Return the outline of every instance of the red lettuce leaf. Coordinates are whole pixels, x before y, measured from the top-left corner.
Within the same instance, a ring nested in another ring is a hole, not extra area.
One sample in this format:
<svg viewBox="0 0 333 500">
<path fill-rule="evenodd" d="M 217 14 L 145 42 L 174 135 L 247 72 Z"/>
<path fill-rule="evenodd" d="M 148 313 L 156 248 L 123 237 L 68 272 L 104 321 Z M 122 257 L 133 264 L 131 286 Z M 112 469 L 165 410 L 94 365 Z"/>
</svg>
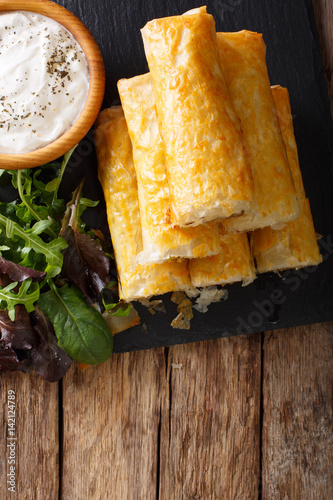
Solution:
<svg viewBox="0 0 333 500">
<path fill-rule="evenodd" d="M 26 371 L 29 365 L 43 378 L 51 382 L 59 381 L 71 366 L 72 360 L 58 345 L 53 326 L 47 317 L 37 305 L 34 311 L 30 316 L 23 305 L 19 305 L 15 307 L 15 321 L 11 321 L 6 310 L 0 310 L 0 330 L 1 334 L 0 343 L 0 371 L 12 371 L 21 370 Z"/>
<path fill-rule="evenodd" d="M 34 329 L 38 336 L 40 341 L 37 347 L 32 348 L 31 353 L 31 357 L 32 365 L 37 373 L 43 378 L 51 382 L 57 381 L 61 379 L 71 366 L 72 360 L 58 345 L 53 326 L 48 318 L 37 305 L 33 314 L 32 312 L 32 320 Z"/>
<path fill-rule="evenodd" d="M 30 361 L 28 358 L 19 359 L 18 354 L 11 348 L 6 346 L 4 342 L 0 339 L 0 371 L 22 371 L 26 372 L 28 368 Z"/>
<path fill-rule="evenodd" d="M 20 265 L 10 261 L 1 256 L 0 257 L 0 274 L 8 276 L 12 282 L 22 282 L 30 277 L 34 281 L 40 282 L 46 277 L 46 273 L 36 270 L 31 269 Z"/>
<path fill-rule="evenodd" d="M 62 274 L 76 285 L 86 297 L 90 303 L 96 302 L 101 291 L 110 281 L 109 270 L 110 272 L 110 264 L 109 260 L 103 251 L 99 243 L 88 235 L 74 230 L 68 225 L 61 235 L 67 241 L 68 247 L 63 251 L 64 257 L 62 270 Z"/>
<path fill-rule="evenodd" d="M 14 349 L 29 350 L 39 344 L 38 339 L 30 321 L 30 316 L 23 305 L 15 305 L 15 320 L 13 321 L 9 318 L 7 309 L 0 310 L 0 324 L 1 338 L 7 347 Z"/>
</svg>

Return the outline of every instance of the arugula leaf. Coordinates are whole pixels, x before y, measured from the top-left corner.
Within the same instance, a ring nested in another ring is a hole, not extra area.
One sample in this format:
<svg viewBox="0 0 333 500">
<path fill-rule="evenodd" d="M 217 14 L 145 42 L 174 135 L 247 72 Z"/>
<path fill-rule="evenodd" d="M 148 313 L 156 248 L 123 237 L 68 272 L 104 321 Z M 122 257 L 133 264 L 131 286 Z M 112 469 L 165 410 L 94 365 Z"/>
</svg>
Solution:
<svg viewBox="0 0 333 500">
<path fill-rule="evenodd" d="M 76 149 L 77 145 L 74 146 L 74 147 L 64 154 L 63 158 L 58 175 L 55 179 L 53 179 L 45 186 L 45 190 L 49 192 L 53 192 L 53 198 L 56 199 L 62 178 L 69 160 L 71 156 L 75 149 Z"/>
<path fill-rule="evenodd" d="M 37 253 L 44 255 L 47 263 L 45 271 L 49 277 L 53 277 L 60 273 L 63 261 L 63 257 L 61 250 L 67 247 L 66 241 L 61 237 L 53 239 L 48 243 L 44 242 L 38 235 L 53 222 L 49 221 L 42 221 L 35 223 L 31 229 L 25 230 L 17 223 L 1 214 L 0 215 L 0 228 L 2 227 L 5 231 L 6 237 L 10 240 L 21 239 L 26 244 L 22 247 L 21 251 L 23 259 L 19 264 L 28 267 L 27 262 L 27 256 L 32 249 Z"/>
<path fill-rule="evenodd" d="M 7 306 L 8 308 L 8 313 L 11 320 L 14 321 L 15 317 L 15 306 L 19 304 L 23 304 L 28 312 L 32 312 L 34 309 L 34 304 L 39 298 L 40 293 L 40 289 L 38 283 L 34 282 L 29 278 L 22 283 L 17 292 L 14 291 L 18 284 L 17 282 L 10 283 L 10 284 L 3 288 L 0 288 L 0 308 L 3 309 Z"/>
<path fill-rule="evenodd" d="M 79 199 L 77 207 L 77 211 L 76 216 L 77 220 L 76 224 L 77 230 L 81 231 L 81 232 L 86 230 L 86 224 L 82 219 L 81 217 L 84 211 L 88 208 L 96 207 L 99 203 L 99 201 L 91 200 L 87 198 L 81 196 Z"/>
<path fill-rule="evenodd" d="M 105 307 L 105 311 L 104 316 L 105 318 L 105 313 L 109 315 L 109 316 L 122 317 L 126 317 L 130 314 L 131 310 L 131 304 L 129 303 L 120 303 L 122 302 L 105 304 L 104 300 L 103 299 L 103 304 Z"/>
<path fill-rule="evenodd" d="M 59 218 L 63 213 L 65 209 L 65 204 L 64 200 L 58 197 L 58 191 L 66 166 L 75 147 L 65 154 L 61 163 L 56 162 L 45 164 L 41 168 L 35 169 L 12 171 L 5 172 L 11 177 L 12 185 L 17 191 L 21 200 L 10 203 L 0 203 L 0 209 L 1 213 L 20 223 L 20 225 L 29 228 L 32 221 L 52 220 L 52 227 L 47 228 L 46 231 L 52 238 L 57 237 L 61 226 Z M 40 179 L 41 175 L 45 178 L 51 176 L 51 180 L 45 183 Z"/>
<path fill-rule="evenodd" d="M 106 310 L 109 315 L 120 317 L 125 317 L 129 315 L 131 308 L 131 304 L 127 303 L 121 303 L 121 302 L 117 304 L 107 304 L 106 306 Z"/>
<path fill-rule="evenodd" d="M 66 208 L 65 201 L 57 196 L 65 169 L 74 148 L 64 155 L 62 162 L 53 162 L 35 169 L 15 171 L 0 171 L 1 183 L 12 181 L 6 200 L 18 199 L 8 203 L 0 202 L 0 307 L 3 320 L 0 326 L 0 369 L 26 369 L 29 363 L 40 375 L 48 380 L 59 380 L 69 367 L 72 358 L 84 363 L 95 364 L 105 361 L 112 353 L 113 337 L 103 316 L 85 301 L 102 303 L 102 292 L 110 283 L 110 261 L 102 248 L 105 244 L 104 236 L 96 231 L 86 229 L 86 225 L 81 217 L 86 207 L 94 207 L 99 203 L 81 196 L 83 181 L 78 186 Z M 104 302 L 110 315 L 128 315 L 128 307 L 115 303 Z M 59 287 L 64 279 L 72 281 L 75 285 Z M 27 336 L 33 329 L 35 338 L 30 346 Z M 40 293 L 46 283 L 51 287 L 49 292 Z M 56 287 L 51 278 L 59 275 Z"/>
<path fill-rule="evenodd" d="M 51 205 L 53 196 L 46 192 L 44 183 L 36 178 L 41 173 L 41 169 L 34 172 L 27 170 L 12 171 L 11 176 L 12 185 L 17 191 L 20 199 L 11 204 L 15 212 L 15 218 L 9 213 L 5 213 L 2 209 L 2 213 L 20 224 L 20 225 L 28 230 L 32 223 L 36 221 L 47 220 L 51 221 L 54 228 L 47 228 L 47 232 L 50 237 L 57 237 L 58 231 L 56 220 L 59 211 L 64 209 L 64 201 L 61 199 L 59 205 L 55 211 Z M 36 184 L 40 185 L 36 189 Z"/>
<path fill-rule="evenodd" d="M 33 178 L 28 171 L 19 170 L 16 174 L 13 175 L 12 182 L 13 184 L 18 190 L 19 195 L 21 199 L 21 203 L 16 206 L 16 215 L 22 226 L 22 222 L 28 224 L 34 221 L 48 220 L 48 207 L 44 205 L 39 205 L 34 203 L 36 196 L 32 191 Z M 48 231 L 51 237 L 57 236 L 50 228 Z"/>
<path fill-rule="evenodd" d="M 62 225 L 61 229 L 60 234 L 69 226 L 76 230 L 83 232 L 85 229 L 86 224 L 82 221 L 81 217 L 86 208 L 91 207 L 95 207 L 98 205 L 99 201 L 90 200 L 81 196 L 84 180 L 83 178 L 80 183 L 73 193 L 72 195 L 72 199 L 67 203 L 65 212 L 62 221 Z"/>
<path fill-rule="evenodd" d="M 113 337 L 104 319 L 98 311 L 86 302 L 82 293 L 77 287 L 65 285 L 61 288 L 57 288 L 50 279 L 50 291 L 40 294 L 39 306 L 49 318 L 54 326 L 55 332 L 58 339 L 58 344 L 71 358 L 86 364 L 97 364 L 102 363 L 108 359 L 112 354 L 113 342 Z"/>
<path fill-rule="evenodd" d="M 19 222 L 19 220 L 16 214 L 17 205 L 17 201 L 15 200 L 10 203 L 4 202 L 0 202 L 0 213 L 8 218 L 17 222 Z"/>
<path fill-rule="evenodd" d="M 131 311 L 131 304 L 119 301 L 119 298 L 117 282 L 115 281 L 110 281 L 106 287 L 102 290 L 101 295 L 102 303 L 106 313 L 110 316 L 125 317 L 130 315 Z"/>
</svg>

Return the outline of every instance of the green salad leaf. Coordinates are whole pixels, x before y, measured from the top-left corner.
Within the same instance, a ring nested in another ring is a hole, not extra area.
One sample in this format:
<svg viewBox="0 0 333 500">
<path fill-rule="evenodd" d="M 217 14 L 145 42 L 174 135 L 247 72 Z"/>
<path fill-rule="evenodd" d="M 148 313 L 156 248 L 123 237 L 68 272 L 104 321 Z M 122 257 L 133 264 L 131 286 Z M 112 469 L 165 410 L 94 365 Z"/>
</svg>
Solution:
<svg viewBox="0 0 333 500">
<path fill-rule="evenodd" d="M 23 266 L 34 268 L 37 254 L 42 254 L 45 258 L 46 264 L 45 271 L 49 277 L 53 277 L 60 273 L 63 261 L 63 255 L 61 251 L 67 247 L 66 241 L 61 237 L 57 237 L 48 243 L 42 240 L 39 234 L 44 231 L 53 223 L 51 221 L 45 220 L 37 222 L 29 229 L 24 229 L 16 222 L 0 214 L 0 230 L 5 236 L 5 241 L 10 241 L 15 244 L 17 243 L 22 257 L 21 261 L 17 263 Z M 35 252 L 31 255 L 31 251 Z"/>
<path fill-rule="evenodd" d="M 61 288 L 57 288 L 50 280 L 51 289 L 47 292 L 41 294 L 38 302 L 40 307 L 49 318 L 53 324 L 58 341 L 58 345 L 73 359 L 88 364 L 98 364 L 107 360 L 111 356 L 113 345 L 113 337 L 104 319 L 98 311 L 87 303 L 83 295 L 77 287 L 65 285 Z"/>
<path fill-rule="evenodd" d="M 14 322 L 15 316 L 15 305 L 23 304 L 28 312 L 32 312 L 35 308 L 34 303 L 39 299 L 40 291 L 39 284 L 32 281 L 31 277 L 22 283 L 17 292 L 14 291 L 18 285 L 18 282 L 13 282 L 3 288 L 0 287 L 0 306 L 3 310 L 7 305 L 9 318 Z"/>
<path fill-rule="evenodd" d="M 68 202 L 58 195 L 64 172 L 74 148 L 61 159 L 33 169 L 14 171 L 0 170 L 2 186 L 7 183 L 5 199 L 12 202 L 0 201 L 0 309 L 3 320 L 0 326 L 0 370 L 26 370 L 28 366 L 33 367 L 41 376 L 51 381 L 59 380 L 70 366 L 72 359 L 88 364 L 97 364 L 106 361 L 112 354 L 113 338 L 108 325 L 98 308 L 114 316 L 127 316 L 130 307 L 119 303 L 117 282 L 111 281 L 110 260 L 112 251 L 100 230 L 93 230 L 86 226 L 83 215 L 87 208 L 95 207 L 99 202 L 82 196 L 84 178 L 74 190 Z M 28 332 L 34 343 L 23 345 L 20 341 L 23 331 Z"/>
</svg>

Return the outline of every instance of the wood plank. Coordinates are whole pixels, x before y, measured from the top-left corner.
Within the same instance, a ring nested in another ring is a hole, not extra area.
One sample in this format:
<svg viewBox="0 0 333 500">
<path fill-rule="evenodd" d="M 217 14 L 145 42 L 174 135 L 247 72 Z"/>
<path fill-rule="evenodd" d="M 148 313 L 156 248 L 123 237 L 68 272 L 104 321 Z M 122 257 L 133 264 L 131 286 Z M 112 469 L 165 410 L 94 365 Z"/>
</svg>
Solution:
<svg viewBox="0 0 333 500">
<path fill-rule="evenodd" d="M 254 335 L 222 339 L 194 344 L 177 346 L 169 349 L 167 369 L 167 378 L 169 389 L 169 398 L 163 401 L 162 413 L 160 483 L 159 498 L 163 500 L 178 499 L 254 499 L 258 497 L 259 476 L 260 402 L 261 348 L 260 333 Z"/>
<path fill-rule="evenodd" d="M 265 334 L 264 341 L 263 372 L 263 389 L 264 405 L 262 449 L 263 455 L 263 499 L 286 499 L 299 500 L 333 498 L 333 424 L 332 397 L 333 375 L 333 323 L 287 329 Z"/>
<path fill-rule="evenodd" d="M 161 407 L 161 400 L 166 396 L 165 383 L 165 361 L 163 348 L 153 350 L 114 355 L 108 362 L 100 366 L 90 367 L 83 373 L 76 364 L 66 375 L 63 381 L 63 417 L 64 423 L 63 458 L 61 498 L 103 499 L 122 500 L 156 499 L 156 486 L 158 479 L 158 445 Z"/>
<path fill-rule="evenodd" d="M 15 465 L 16 497 L 22 499 L 33 500 L 58 499 L 59 475 L 59 447 L 58 424 L 58 384 L 46 382 L 35 374 L 29 374 L 8 372 L 2 374 L 0 378 L 0 420 L 3 424 L 1 428 L 0 447 L 0 498 L 4 500 L 15 497 L 15 494 L 8 491 L 8 485 L 7 480 L 11 465 Z M 8 401 L 15 401 L 15 426 L 11 427 L 7 425 L 14 422 L 9 420 L 13 415 L 8 413 Z M 13 395 L 7 391 L 15 391 L 15 400 L 11 399 Z M 7 463 L 10 459 L 15 459 L 15 464 Z M 10 436 L 10 431 L 14 431 L 14 435 Z"/>
</svg>

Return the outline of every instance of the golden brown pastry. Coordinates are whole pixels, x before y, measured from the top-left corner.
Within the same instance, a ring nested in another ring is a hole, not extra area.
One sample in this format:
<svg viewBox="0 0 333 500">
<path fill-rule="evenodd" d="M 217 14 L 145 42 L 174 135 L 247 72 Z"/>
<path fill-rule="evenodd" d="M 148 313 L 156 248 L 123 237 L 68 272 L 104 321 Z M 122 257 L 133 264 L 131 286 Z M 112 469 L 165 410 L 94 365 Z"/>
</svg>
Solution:
<svg viewBox="0 0 333 500">
<path fill-rule="evenodd" d="M 108 220 L 119 278 L 119 294 L 121 299 L 128 301 L 165 293 L 171 291 L 187 289 L 190 285 L 186 260 L 166 262 L 162 264 L 141 265 L 137 263 L 137 256 L 142 250 L 142 242 L 141 225 L 135 169 L 133 165 L 132 146 L 122 108 L 118 106 L 103 114 L 94 135 L 98 162 L 98 174 L 104 193 L 106 203 Z M 112 119 L 105 121 L 106 116 Z"/>
<path fill-rule="evenodd" d="M 242 137 L 239 120 L 232 105 L 221 70 L 216 41 L 215 25 L 213 17 L 205 12 L 205 7 L 188 12 L 184 15 L 158 19 L 148 22 L 142 30 L 145 51 L 150 71 L 161 133 L 165 146 L 167 175 L 170 191 L 171 213 L 171 222 L 178 226 L 195 225 L 215 219 L 228 217 L 249 210 L 253 195 L 253 187 L 251 171 L 245 157 Z"/>
<path fill-rule="evenodd" d="M 303 183 L 302 175 L 299 163 L 298 153 L 294 130 L 290 103 L 288 89 L 279 85 L 271 86 L 272 93 L 276 108 L 279 123 L 284 143 L 291 172 L 296 192 L 297 199 L 306 198 L 306 195 Z"/>
<path fill-rule="evenodd" d="M 256 275 L 247 235 L 246 233 L 225 235 L 221 229 L 220 234 L 220 251 L 217 255 L 205 258 L 197 259 L 193 259 L 189 261 L 189 271 L 192 284 L 196 287 L 201 287 L 213 285 L 232 283 L 242 281 L 245 286 L 255 279 Z"/>
<path fill-rule="evenodd" d="M 279 226 L 295 218 L 300 214 L 294 186 L 277 117 L 266 65 L 266 48 L 261 34 L 244 30 L 236 33 L 217 33 L 217 41 L 222 69 L 233 104 L 240 119 L 248 158 L 252 169 L 255 196 L 251 211 L 243 215 L 229 219 L 224 222 L 224 227 L 227 232 L 247 231 L 266 226 Z"/>
<path fill-rule="evenodd" d="M 133 156 L 138 184 L 138 192 L 141 218 L 143 245 L 143 251 L 139 257 L 140 262 L 162 262 L 167 259 L 176 257 L 189 258 L 203 257 L 219 253 L 219 236 L 218 225 L 210 223 L 193 227 L 170 227 L 170 209 L 169 188 L 165 171 L 165 159 L 164 146 L 160 136 L 154 98 L 151 83 L 150 74 L 146 74 L 127 79 L 123 79 L 118 82 L 118 88 L 133 148 Z"/>
<path fill-rule="evenodd" d="M 300 216 L 295 220 L 285 225 L 283 229 L 277 230 L 268 227 L 254 231 L 251 235 L 251 242 L 252 250 L 256 263 L 258 272 L 262 273 L 269 271 L 303 267 L 313 265 L 317 265 L 323 261 L 319 250 L 308 199 L 306 197 L 299 165 L 296 141 L 294 134 L 288 91 L 284 88 L 275 85 L 272 89 L 284 141 L 300 207 Z"/>
<path fill-rule="evenodd" d="M 104 123 L 106 123 L 118 118 L 122 118 L 124 115 L 123 110 L 121 106 L 113 106 L 103 110 L 99 113 L 95 122 L 95 128 L 97 128 Z"/>
</svg>

